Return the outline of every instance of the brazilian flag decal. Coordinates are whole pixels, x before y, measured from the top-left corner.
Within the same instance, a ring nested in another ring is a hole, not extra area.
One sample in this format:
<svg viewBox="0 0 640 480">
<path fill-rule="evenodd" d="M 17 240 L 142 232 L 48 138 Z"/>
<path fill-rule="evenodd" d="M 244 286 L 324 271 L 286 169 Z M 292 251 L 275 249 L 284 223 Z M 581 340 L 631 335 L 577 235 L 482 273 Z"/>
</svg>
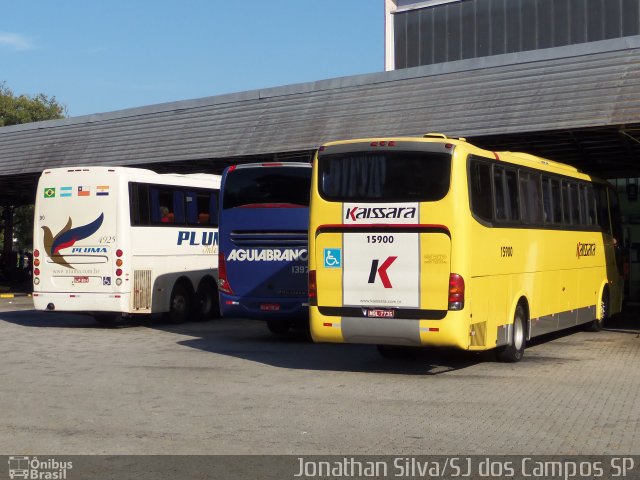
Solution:
<svg viewBox="0 0 640 480">
<path fill-rule="evenodd" d="M 56 189 L 54 188 L 49 187 L 44 189 L 44 198 L 54 198 L 56 193 Z"/>
</svg>

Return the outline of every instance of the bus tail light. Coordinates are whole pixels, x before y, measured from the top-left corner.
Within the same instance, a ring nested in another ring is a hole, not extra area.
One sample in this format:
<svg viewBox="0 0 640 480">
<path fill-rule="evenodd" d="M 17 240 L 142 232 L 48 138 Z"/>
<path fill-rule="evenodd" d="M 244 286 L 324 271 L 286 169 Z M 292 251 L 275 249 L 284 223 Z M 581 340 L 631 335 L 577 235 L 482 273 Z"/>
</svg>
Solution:
<svg viewBox="0 0 640 480">
<path fill-rule="evenodd" d="M 464 306 L 465 286 L 464 279 L 459 275 L 451 272 L 449 282 L 448 309 L 451 310 L 462 310 Z"/>
<path fill-rule="evenodd" d="M 317 287 L 316 274 L 316 270 L 309 270 L 308 279 L 308 283 L 309 305 L 317 305 Z"/>
<path fill-rule="evenodd" d="M 224 255 L 221 251 L 219 255 L 218 276 L 219 274 L 218 285 L 219 291 L 226 294 L 233 295 L 234 293 L 229 283 L 226 270 L 226 263 Z"/>
</svg>

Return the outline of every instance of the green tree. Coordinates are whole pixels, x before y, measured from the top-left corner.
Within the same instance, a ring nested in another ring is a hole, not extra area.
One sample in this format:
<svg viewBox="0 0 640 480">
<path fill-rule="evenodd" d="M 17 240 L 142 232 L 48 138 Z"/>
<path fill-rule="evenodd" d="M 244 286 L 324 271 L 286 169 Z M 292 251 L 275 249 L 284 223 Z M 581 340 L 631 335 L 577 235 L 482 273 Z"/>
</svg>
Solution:
<svg viewBox="0 0 640 480">
<path fill-rule="evenodd" d="M 41 93 L 34 96 L 22 95 L 16 96 L 5 82 L 0 82 L 0 127 L 47 120 L 64 118 L 66 114 L 66 107 L 58 102 L 55 97 L 50 97 Z M 10 273 L 15 266 L 14 257 L 14 245 L 13 238 L 17 238 L 16 249 L 30 249 L 32 242 L 33 218 L 33 205 L 0 205 L 0 240 L 3 244 L 2 253 L 3 258 L 0 267 L 5 274 Z"/>
<path fill-rule="evenodd" d="M 55 97 L 49 97 L 41 93 L 32 97 L 25 95 L 16 96 L 10 88 L 6 86 L 6 82 L 0 82 L 0 127 L 39 121 L 64 118 L 66 111 L 66 107 L 58 102 Z"/>
</svg>

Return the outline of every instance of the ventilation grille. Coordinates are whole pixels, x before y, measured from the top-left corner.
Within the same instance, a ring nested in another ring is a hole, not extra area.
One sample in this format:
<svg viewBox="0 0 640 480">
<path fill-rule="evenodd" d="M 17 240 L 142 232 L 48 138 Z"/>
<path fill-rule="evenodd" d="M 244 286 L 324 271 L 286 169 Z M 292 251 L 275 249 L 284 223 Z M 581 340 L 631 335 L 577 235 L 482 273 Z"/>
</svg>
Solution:
<svg viewBox="0 0 640 480">
<path fill-rule="evenodd" d="M 481 323 L 472 324 L 470 328 L 470 346 L 486 346 L 486 322 L 479 322 Z"/>
<path fill-rule="evenodd" d="M 151 270 L 134 270 L 134 289 L 133 310 L 136 311 L 144 311 L 142 310 L 150 311 L 151 307 L 151 299 L 152 295 L 151 286 Z"/>
</svg>

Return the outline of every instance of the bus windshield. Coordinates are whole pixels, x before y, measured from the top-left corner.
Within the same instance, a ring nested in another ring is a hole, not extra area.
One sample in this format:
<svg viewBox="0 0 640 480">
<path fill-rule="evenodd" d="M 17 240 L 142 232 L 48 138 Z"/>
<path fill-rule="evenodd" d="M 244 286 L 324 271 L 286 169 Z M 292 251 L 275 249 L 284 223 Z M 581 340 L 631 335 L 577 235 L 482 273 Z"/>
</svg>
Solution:
<svg viewBox="0 0 640 480">
<path fill-rule="evenodd" d="M 307 207 L 309 203 L 309 170 L 293 167 L 268 168 L 236 169 L 227 175 L 226 185 L 223 194 L 223 209 L 229 209 L 241 207 L 270 206 L 294 206 Z"/>
<path fill-rule="evenodd" d="M 382 199 L 386 202 L 435 201 L 442 199 L 449 190 L 451 165 L 451 155 L 447 153 L 408 151 L 364 151 L 324 155 L 319 158 L 319 191 L 323 198 L 333 201 L 368 201 Z"/>
</svg>

